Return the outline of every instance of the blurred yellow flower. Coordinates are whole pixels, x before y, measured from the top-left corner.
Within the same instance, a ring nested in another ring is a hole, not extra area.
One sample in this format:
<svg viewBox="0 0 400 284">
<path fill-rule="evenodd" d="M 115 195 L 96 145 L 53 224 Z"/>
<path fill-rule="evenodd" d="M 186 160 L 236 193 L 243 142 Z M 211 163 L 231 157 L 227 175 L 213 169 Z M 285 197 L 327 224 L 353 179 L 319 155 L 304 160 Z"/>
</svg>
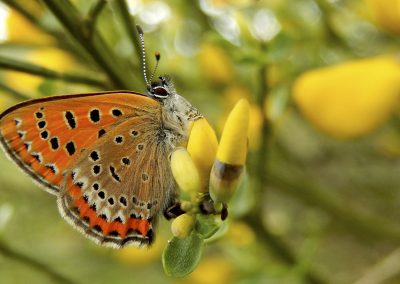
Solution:
<svg viewBox="0 0 400 284">
<path fill-rule="evenodd" d="M 225 238 L 224 239 L 225 242 L 228 242 L 235 246 L 247 246 L 255 242 L 256 240 L 255 233 L 249 225 L 248 225 L 244 222 L 234 222 L 229 225 L 229 228 Z"/>
<path fill-rule="evenodd" d="M 141 248 L 133 247 L 129 246 L 119 250 L 113 251 L 114 257 L 119 261 L 128 265 L 137 266 L 145 266 L 153 262 L 159 262 L 166 242 L 166 238 L 162 235 L 158 235 L 153 245 L 147 248 Z"/>
<path fill-rule="evenodd" d="M 216 256 L 209 256 L 200 262 L 199 266 L 197 267 L 195 271 L 186 277 L 181 281 L 177 282 L 179 283 L 202 284 L 213 284 L 217 283 L 220 284 L 229 283 L 233 283 L 235 277 L 235 273 L 234 268 L 230 262 L 226 257 Z"/>
<path fill-rule="evenodd" d="M 400 0 L 366 0 L 367 5 L 370 9 L 375 20 L 378 24 L 391 33 L 400 34 Z"/>
<path fill-rule="evenodd" d="M 233 66 L 225 50 L 217 45 L 206 43 L 201 46 L 199 54 L 199 60 L 200 66 L 205 77 L 209 80 L 215 83 L 222 84 L 226 83 L 232 79 L 233 75 Z"/>
<path fill-rule="evenodd" d="M 66 53 L 58 49 L 54 48 L 40 48 L 42 49 L 33 50 L 25 54 L 26 56 L 24 60 L 53 70 L 60 71 L 71 70 L 74 66 L 74 62 L 72 58 Z M 43 81 L 42 77 L 15 71 L 6 71 L 4 78 L 8 85 L 13 88 L 23 93 L 28 94 L 36 93 L 38 88 Z"/>
<path fill-rule="evenodd" d="M 294 99 L 301 112 L 318 128 L 328 134 L 340 138 L 352 138 L 367 134 L 382 124 L 393 112 L 397 108 L 400 92 L 400 67 L 395 56 L 381 56 L 373 58 L 349 61 L 341 64 L 312 70 L 301 75 L 295 82 L 293 88 Z"/>
<path fill-rule="evenodd" d="M 54 43 L 54 39 L 50 36 L 39 29 L 32 24 L 23 16 L 14 10 L 10 10 L 10 12 L 7 18 L 7 27 L 8 41 L 18 43 L 25 43 L 41 45 L 50 45 Z M 24 2 L 31 3 L 29 6 L 29 11 L 36 14 L 40 14 L 40 7 L 35 6 L 31 4 L 37 2 L 33 1 L 26 1 Z"/>
</svg>

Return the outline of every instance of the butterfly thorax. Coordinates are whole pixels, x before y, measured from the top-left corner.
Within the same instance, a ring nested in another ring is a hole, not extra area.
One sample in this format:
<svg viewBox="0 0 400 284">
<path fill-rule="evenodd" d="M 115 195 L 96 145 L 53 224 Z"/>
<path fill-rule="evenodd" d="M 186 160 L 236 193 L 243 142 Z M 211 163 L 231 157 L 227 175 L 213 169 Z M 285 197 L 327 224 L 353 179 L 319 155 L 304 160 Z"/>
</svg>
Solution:
<svg viewBox="0 0 400 284">
<path fill-rule="evenodd" d="M 161 109 L 162 113 L 161 117 L 162 121 L 162 130 L 165 134 L 167 142 L 172 149 L 179 145 L 185 144 L 188 138 L 189 132 L 189 125 L 191 121 L 194 121 L 202 117 L 198 110 L 194 107 L 184 98 L 171 90 L 168 97 L 161 99 L 162 107 Z"/>
<path fill-rule="evenodd" d="M 163 131 L 166 135 L 166 140 L 173 148 L 187 141 L 189 132 L 189 124 L 190 122 L 202 117 L 198 110 L 192 106 L 189 102 L 179 95 L 177 94 L 173 94 L 163 101 L 162 112 Z"/>
</svg>

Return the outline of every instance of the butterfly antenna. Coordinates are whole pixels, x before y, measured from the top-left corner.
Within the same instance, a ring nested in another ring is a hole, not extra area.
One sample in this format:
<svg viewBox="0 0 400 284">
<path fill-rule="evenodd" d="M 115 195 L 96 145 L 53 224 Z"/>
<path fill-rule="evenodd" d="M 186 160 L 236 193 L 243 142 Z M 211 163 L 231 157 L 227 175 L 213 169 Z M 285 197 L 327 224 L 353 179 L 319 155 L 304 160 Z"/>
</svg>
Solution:
<svg viewBox="0 0 400 284">
<path fill-rule="evenodd" d="M 146 63 L 145 45 L 144 40 L 144 34 L 142 28 L 138 25 L 136 25 L 136 29 L 137 29 L 141 44 L 142 50 L 142 63 L 144 79 L 146 84 L 147 88 L 150 88 L 150 85 L 148 79 L 147 81 Z"/>
<path fill-rule="evenodd" d="M 156 71 L 159 64 L 160 58 L 160 53 L 158 52 L 155 53 L 156 64 L 154 68 L 150 78 L 150 82 L 152 82 L 153 79 Z"/>
</svg>

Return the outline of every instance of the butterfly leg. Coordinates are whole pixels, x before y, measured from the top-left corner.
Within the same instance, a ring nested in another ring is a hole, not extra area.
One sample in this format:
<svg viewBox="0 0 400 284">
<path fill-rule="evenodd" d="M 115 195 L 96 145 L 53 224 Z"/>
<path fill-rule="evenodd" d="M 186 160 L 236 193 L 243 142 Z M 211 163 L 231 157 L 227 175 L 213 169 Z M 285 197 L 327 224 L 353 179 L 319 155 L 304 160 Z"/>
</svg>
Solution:
<svg viewBox="0 0 400 284">
<path fill-rule="evenodd" d="M 165 209 L 163 213 L 165 218 L 168 220 L 173 219 L 185 213 L 186 213 L 181 207 L 181 203 L 177 201 L 175 201 L 169 206 Z"/>
</svg>

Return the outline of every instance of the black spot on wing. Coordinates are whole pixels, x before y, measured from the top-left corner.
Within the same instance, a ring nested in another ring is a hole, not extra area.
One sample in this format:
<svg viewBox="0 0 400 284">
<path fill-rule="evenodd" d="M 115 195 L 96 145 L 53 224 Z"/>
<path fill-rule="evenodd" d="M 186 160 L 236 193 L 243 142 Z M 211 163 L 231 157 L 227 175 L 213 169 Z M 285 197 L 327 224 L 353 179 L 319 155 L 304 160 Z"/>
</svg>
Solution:
<svg viewBox="0 0 400 284">
<path fill-rule="evenodd" d="M 96 161 L 99 160 L 99 156 L 97 151 L 93 151 L 90 153 L 90 157 L 92 161 Z"/>
<path fill-rule="evenodd" d="M 115 109 L 117 108 L 113 109 L 112 110 L 111 112 L 113 116 L 118 117 L 122 115 L 123 114 L 121 110 L 119 109 Z"/>
<path fill-rule="evenodd" d="M 100 121 L 100 113 L 99 109 L 94 109 L 89 112 L 89 117 L 91 121 L 91 122 L 96 123 Z"/>
<path fill-rule="evenodd" d="M 66 111 L 65 114 L 65 116 L 67 123 L 71 129 L 77 128 L 76 127 L 76 122 L 75 117 L 72 112 L 68 111 Z"/>
<path fill-rule="evenodd" d="M 46 140 L 49 136 L 49 134 L 47 130 L 45 130 L 41 132 L 40 135 L 42 139 Z"/>
<path fill-rule="evenodd" d="M 70 142 L 66 143 L 65 147 L 67 151 L 70 156 L 74 155 L 74 154 L 76 150 L 75 145 L 73 141 L 68 141 Z"/>
<path fill-rule="evenodd" d="M 55 166 L 56 165 L 50 164 L 46 164 L 45 167 L 50 170 L 53 174 L 56 174 L 57 170 Z"/>
<path fill-rule="evenodd" d="M 58 137 L 54 137 L 50 139 L 50 143 L 51 147 L 53 150 L 57 150 L 59 148 L 59 144 Z"/>
<path fill-rule="evenodd" d="M 42 120 L 43 121 L 39 121 L 37 124 L 37 125 L 39 129 L 43 129 L 46 125 L 46 121 Z"/>
<path fill-rule="evenodd" d="M 112 176 L 117 182 L 121 182 L 120 178 L 116 172 L 116 169 L 112 166 L 109 167 L 110 171 L 110 172 Z"/>
<path fill-rule="evenodd" d="M 104 129 L 100 129 L 98 133 L 98 138 L 102 137 L 106 132 Z"/>
</svg>

